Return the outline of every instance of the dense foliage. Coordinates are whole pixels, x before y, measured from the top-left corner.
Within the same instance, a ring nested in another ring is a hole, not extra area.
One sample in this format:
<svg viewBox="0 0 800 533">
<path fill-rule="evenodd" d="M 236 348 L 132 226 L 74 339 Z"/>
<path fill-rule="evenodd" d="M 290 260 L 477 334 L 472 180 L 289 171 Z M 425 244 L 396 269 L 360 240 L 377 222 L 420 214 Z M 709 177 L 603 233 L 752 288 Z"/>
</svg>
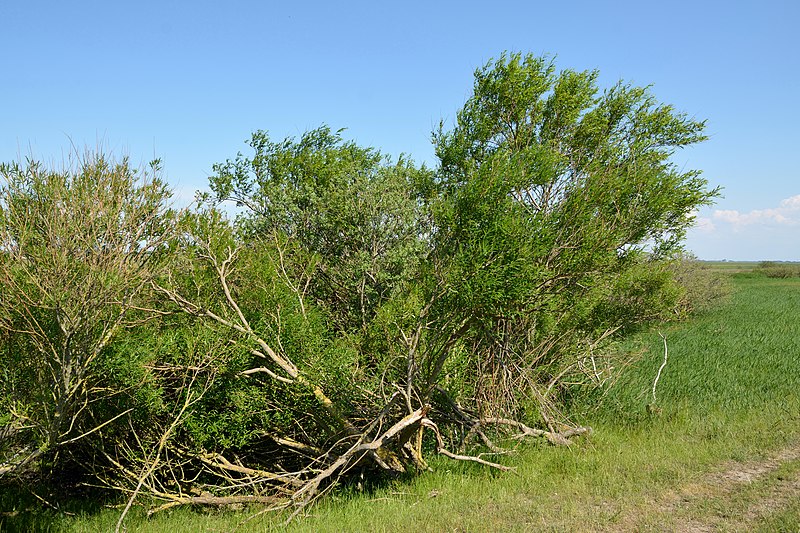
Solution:
<svg viewBox="0 0 800 533">
<path fill-rule="evenodd" d="M 92 155 L 71 170 L 51 171 L 34 162 L 0 167 L 0 313 L 0 476 L 72 467 L 98 484 L 132 495 L 147 493 L 170 506 L 188 503 L 266 502 L 277 507 L 305 504 L 338 477 L 368 468 L 397 473 L 424 466 L 426 450 L 491 464 L 453 451 L 481 442 L 491 448 L 501 427 L 558 443 L 583 430 L 569 427 L 562 401 L 575 386 L 609 386 L 619 365 L 602 346 L 643 321 L 665 318 L 689 309 L 673 260 L 695 209 L 715 197 L 697 171 L 678 170 L 669 158 L 676 149 L 703 140 L 703 125 L 656 101 L 648 90 L 621 84 L 601 92 L 595 72 L 557 71 L 550 59 L 511 54 L 476 70 L 474 90 L 450 128 L 442 123 L 433 138 L 441 165 L 433 170 L 362 147 L 323 127 L 276 143 L 260 130 L 249 140 L 252 156 L 239 155 L 215 166 L 210 189 L 194 209 L 177 214 L 166 207 L 170 196 L 157 177 Z M 219 210 L 224 201 L 238 206 L 235 222 Z"/>
</svg>

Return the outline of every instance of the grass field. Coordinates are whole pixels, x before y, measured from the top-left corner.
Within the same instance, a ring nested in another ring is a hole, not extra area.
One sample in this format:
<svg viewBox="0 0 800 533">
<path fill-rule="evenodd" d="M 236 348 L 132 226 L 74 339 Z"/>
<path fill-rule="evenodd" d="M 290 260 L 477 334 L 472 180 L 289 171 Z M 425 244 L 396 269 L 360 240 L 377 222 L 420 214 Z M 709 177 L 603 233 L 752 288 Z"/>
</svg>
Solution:
<svg viewBox="0 0 800 533">
<path fill-rule="evenodd" d="M 706 266 L 715 272 L 719 272 L 731 274 L 736 273 L 750 272 L 758 268 L 765 263 L 770 263 L 773 265 L 786 267 L 795 269 L 800 267 L 800 262 L 778 261 L 718 261 L 700 261 Z"/>
<path fill-rule="evenodd" d="M 703 261 L 704 264 L 714 270 L 714 271 L 730 273 L 747 272 L 751 271 L 758 266 L 759 262 L 751 261 Z"/>
<path fill-rule="evenodd" d="M 604 397 L 585 398 L 577 407 L 576 421 L 593 426 L 594 434 L 566 449 L 533 444 L 503 462 L 517 468 L 513 474 L 501 474 L 471 465 L 436 459 L 433 473 L 364 493 L 354 491 L 335 493 L 290 524 L 288 531 L 620 531 L 711 531 L 715 530 L 800 531 L 800 279 L 770 279 L 750 274 L 735 274 L 735 292 L 726 303 L 689 321 L 643 332 L 626 342 L 628 350 L 643 344 L 647 352 Z M 281 529 L 281 517 L 261 516 L 247 520 L 257 509 L 244 512 L 175 510 L 147 519 L 141 510 L 133 511 L 126 522 L 127 531 L 259 531 Z M 75 517 L 52 511 L 0 516 L 0 531 L 112 531 L 120 510 L 89 510 L 79 504 Z M 658 383 L 656 409 L 649 409 L 653 379 L 664 357 L 661 333 L 667 338 L 668 362 Z M 25 505 L 0 496 L 2 505 Z"/>
</svg>

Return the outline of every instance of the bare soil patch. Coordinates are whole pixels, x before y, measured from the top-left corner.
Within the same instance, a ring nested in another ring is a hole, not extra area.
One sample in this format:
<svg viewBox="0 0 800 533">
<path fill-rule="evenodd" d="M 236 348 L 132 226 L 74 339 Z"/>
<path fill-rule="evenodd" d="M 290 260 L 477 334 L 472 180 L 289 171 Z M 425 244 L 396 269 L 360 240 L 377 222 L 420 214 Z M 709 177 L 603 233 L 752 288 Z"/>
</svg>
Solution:
<svg viewBox="0 0 800 533">
<path fill-rule="evenodd" d="M 792 470 L 790 474 L 769 477 L 783 466 L 800 460 L 800 441 L 774 453 L 764 459 L 745 462 L 730 461 L 722 464 L 720 469 L 664 493 L 642 505 L 623 513 L 616 525 L 622 530 L 665 530 L 686 533 L 698 533 L 718 531 L 741 531 L 749 529 L 762 518 L 787 506 L 791 501 L 800 499 L 800 469 Z M 715 503 L 735 500 L 736 504 L 720 505 Z M 754 490 L 750 490 L 755 482 L 764 485 Z"/>
</svg>

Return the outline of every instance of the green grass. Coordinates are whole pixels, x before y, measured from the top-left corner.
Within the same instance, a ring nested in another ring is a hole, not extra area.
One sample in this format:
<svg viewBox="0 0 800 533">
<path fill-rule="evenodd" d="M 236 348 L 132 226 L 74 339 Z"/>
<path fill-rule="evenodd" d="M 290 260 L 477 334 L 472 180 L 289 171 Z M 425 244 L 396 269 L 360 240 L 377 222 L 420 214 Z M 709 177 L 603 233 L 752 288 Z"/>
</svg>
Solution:
<svg viewBox="0 0 800 533">
<path fill-rule="evenodd" d="M 754 508 L 754 502 L 760 502 L 765 516 L 754 521 L 760 529 L 768 531 L 800 531 L 799 529 L 772 529 L 769 525 L 799 518 L 792 509 L 793 502 L 783 502 L 783 496 L 778 490 L 788 491 L 781 485 L 788 480 L 800 482 L 800 459 L 787 463 L 760 478 L 745 484 L 733 491 L 716 497 L 700 498 L 676 512 L 680 520 L 688 520 L 697 517 L 721 527 L 731 518 L 745 517 L 759 509 Z M 800 491 L 790 491 L 795 504 L 799 502 Z M 779 506 L 779 510 L 770 510 L 775 506 Z"/>
<path fill-rule="evenodd" d="M 768 532 L 796 532 L 800 531 L 800 498 L 797 498 L 786 507 L 773 513 L 756 525 L 754 531 L 767 533 Z"/>
<path fill-rule="evenodd" d="M 700 262 L 717 272 L 732 273 L 747 272 L 751 271 L 759 265 L 759 262 L 755 261 L 702 261 Z"/>
<path fill-rule="evenodd" d="M 354 490 L 335 492 L 289 526 L 288 531 L 447 531 L 614 530 L 636 528 L 659 530 L 667 520 L 674 525 L 683 517 L 653 510 L 652 501 L 670 489 L 696 480 L 726 461 L 742 461 L 763 458 L 769 451 L 800 441 L 800 279 L 771 279 L 749 275 L 735 275 L 735 292 L 723 306 L 695 317 L 689 322 L 659 328 L 668 340 L 669 358 L 657 388 L 658 415 L 648 411 L 653 380 L 663 359 L 663 345 L 658 329 L 643 332 L 626 342 L 629 349 L 642 344 L 647 352 L 600 401 L 590 396 L 577 406 L 576 421 L 593 426 L 595 434 L 566 449 L 533 444 L 503 462 L 518 468 L 514 474 L 502 474 L 472 465 L 436 458 L 433 472 L 364 494 Z M 137 509 L 126 520 L 127 531 L 229 531 L 258 509 L 245 512 L 177 510 L 148 519 Z M 0 531 L 112 531 L 120 510 L 105 509 L 71 517 L 55 512 L 22 513 L 16 517 L 0 518 Z M 796 531 L 800 522 L 800 502 L 790 501 L 787 507 L 775 510 L 756 524 L 756 531 Z M 746 503 L 748 492 L 738 498 L 689 509 L 689 516 L 735 511 Z M 264 515 L 242 524 L 237 531 L 266 531 L 279 528 L 282 517 Z"/>
<path fill-rule="evenodd" d="M 660 330 L 668 340 L 669 359 L 658 385 L 657 394 L 658 404 L 671 414 L 686 412 L 704 413 L 719 412 L 726 418 L 736 415 L 746 415 L 761 407 L 782 407 L 787 395 L 797 399 L 798 374 L 800 357 L 800 280 L 776 280 L 739 275 L 736 279 L 736 291 L 726 306 L 696 317 L 690 324 L 674 324 Z M 626 420 L 638 420 L 643 406 L 653 399 L 648 395 L 656 372 L 663 359 L 663 345 L 657 334 L 649 332 L 631 340 L 631 344 L 645 340 L 649 353 L 622 378 L 618 388 L 607 397 L 603 404 L 605 415 Z"/>
<path fill-rule="evenodd" d="M 702 264 L 714 272 L 732 274 L 748 272 L 758 272 L 769 277 L 776 277 L 780 278 L 793 277 L 800 277 L 800 262 L 792 261 L 701 261 Z"/>
</svg>

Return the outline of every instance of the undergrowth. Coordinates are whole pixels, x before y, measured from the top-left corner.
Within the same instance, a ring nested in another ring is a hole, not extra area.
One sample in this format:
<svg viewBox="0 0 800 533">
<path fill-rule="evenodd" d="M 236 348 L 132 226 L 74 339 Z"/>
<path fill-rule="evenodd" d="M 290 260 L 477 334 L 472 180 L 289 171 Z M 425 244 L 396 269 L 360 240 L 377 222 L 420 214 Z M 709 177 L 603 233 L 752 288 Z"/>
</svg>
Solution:
<svg viewBox="0 0 800 533">
<path fill-rule="evenodd" d="M 627 341 L 626 349 L 644 349 L 644 354 L 603 397 L 585 396 L 576 400 L 577 421 L 594 427 L 594 435 L 568 448 L 533 445 L 520 449 L 517 455 L 498 459 L 517 468 L 514 474 L 501 474 L 479 467 L 436 458 L 433 472 L 368 490 L 357 484 L 339 490 L 290 524 L 288 531 L 310 531 L 575 530 L 616 529 L 626 509 L 635 508 L 661 491 L 699 475 L 726 460 L 744 460 L 766 456 L 769 451 L 800 440 L 800 293 L 800 280 L 738 274 L 733 276 L 735 292 L 724 305 L 698 314 L 691 320 L 645 331 Z M 147 518 L 141 510 L 131 513 L 126 531 L 266 531 L 281 528 L 286 516 L 264 515 L 251 518 L 258 508 L 207 511 L 177 510 Z M 7 513 L 0 518 L 1 531 L 112 531 L 120 510 L 88 504 L 68 507 L 73 516 L 54 510 L 25 513 L 25 505 L 33 505 L 33 497 L 16 503 L 18 513 L 10 517 L 12 498 L 0 497 Z M 800 522 L 797 502 L 770 515 L 759 527 L 765 530 L 790 530 Z M 661 333 L 667 338 L 668 360 L 657 385 L 655 403 L 652 397 L 653 381 L 665 355 Z"/>
</svg>

